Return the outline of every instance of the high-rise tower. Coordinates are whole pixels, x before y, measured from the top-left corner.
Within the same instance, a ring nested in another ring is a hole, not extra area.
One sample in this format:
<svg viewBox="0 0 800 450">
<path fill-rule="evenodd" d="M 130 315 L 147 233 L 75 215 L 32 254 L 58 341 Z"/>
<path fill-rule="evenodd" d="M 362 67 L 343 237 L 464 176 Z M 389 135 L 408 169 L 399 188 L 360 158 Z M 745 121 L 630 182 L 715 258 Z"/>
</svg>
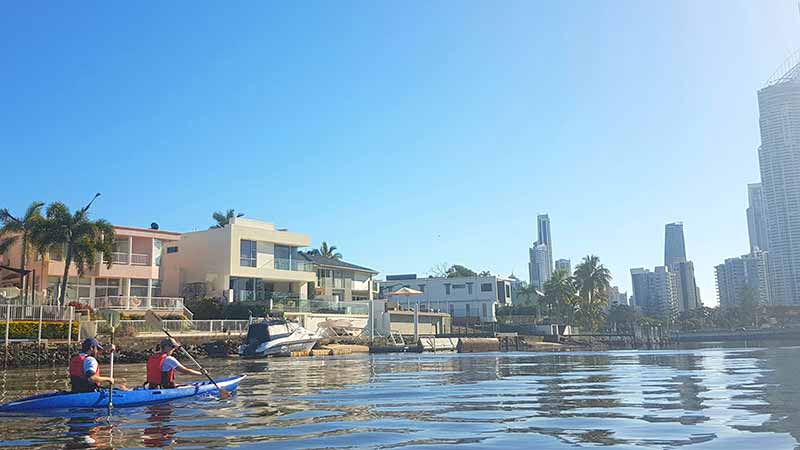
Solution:
<svg viewBox="0 0 800 450">
<path fill-rule="evenodd" d="M 669 266 L 673 264 L 687 261 L 685 243 L 683 229 L 683 225 L 680 221 L 674 223 L 670 223 L 665 226 L 665 233 L 664 262 L 665 266 Z"/>
<path fill-rule="evenodd" d="M 767 237 L 769 256 L 769 281 L 771 292 L 771 300 L 773 304 L 795 305 L 800 304 L 800 213 L 800 127 L 800 53 L 796 53 L 790 60 L 785 63 L 758 93 L 761 146 L 759 150 L 759 158 L 763 196 L 765 202 Z"/>
</svg>

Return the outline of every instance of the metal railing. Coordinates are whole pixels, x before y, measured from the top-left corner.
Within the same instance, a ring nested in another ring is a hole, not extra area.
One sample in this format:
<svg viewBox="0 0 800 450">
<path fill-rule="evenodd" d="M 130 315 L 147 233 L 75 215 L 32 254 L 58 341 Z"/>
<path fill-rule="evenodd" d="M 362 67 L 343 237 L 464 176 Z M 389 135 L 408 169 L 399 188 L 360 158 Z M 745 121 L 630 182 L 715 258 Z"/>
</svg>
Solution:
<svg viewBox="0 0 800 450">
<path fill-rule="evenodd" d="M 325 300 L 291 299 L 286 300 L 273 300 L 271 310 L 278 312 L 299 312 L 318 313 L 341 314 L 356 314 L 369 315 L 369 302 L 338 302 Z"/>
<path fill-rule="evenodd" d="M 150 255 L 145 254 L 130 253 L 130 265 L 150 266 Z"/>
<path fill-rule="evenodd" d="M 248 324 L 248 320 L 196 320 L 192 321 L 184 320 L 164 320 L 160 323 L 167 331 L 178 333 L 184 333 L 239 334 L 246 332 Z M 144 320 L 121 320 L 118 326 L 131 326 L 135 329 L 137 333 L 160 333 L 162 329 L 153 327 Z M 99 320 L 95 322 L 100 326 L 105 325 L 106 321 Z"/>
<path fill-rule="evenodd" d="M 4 321 L 8 319 L 12 321 L 38 321 L 40 318 L 44 321 L 68 321 L 75 316 L 73 307 L 50 306 L 46 305 L 27 305 L 5 304 L 0 304 L 0 321 Z"/>
<path fill-rule="evenodd" d="M 148 297 L 126 296 L 111 296 L 107 297 L 80 297 L 79 302 L 90 306 L 96 310 L 109 310 L 132 311 L 145 312 L 148 310 L 152 310 L 163 313 L 169 313 L 180 314 L 192 319 L 193 315 L 185 306 L 183 298 L 169 297 Z"/>
<path fill-rule="evenodd" d="M 129 258 L 129 254 L 125 252 L 112 252 L 111 255 L 111 260 L 113 264 L 129 264 L 130 259 Z"/>
</svg>

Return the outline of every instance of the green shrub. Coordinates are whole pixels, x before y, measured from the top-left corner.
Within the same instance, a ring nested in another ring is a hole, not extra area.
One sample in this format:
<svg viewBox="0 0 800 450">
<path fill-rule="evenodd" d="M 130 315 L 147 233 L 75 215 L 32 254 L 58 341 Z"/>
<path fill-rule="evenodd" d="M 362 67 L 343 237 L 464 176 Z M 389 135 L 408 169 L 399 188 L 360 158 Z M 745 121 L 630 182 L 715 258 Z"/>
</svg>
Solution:
<svg viewBox="0 0 800 450">
<path fill-rule="evenodd" d="M 212 298 L 201 298 L 203 299 L 186 300 L 185 305 L 193 314 L 193 318 L 198 320 L 217 319 L 221 318 L 223 313 L 223 308 L 220 302 Z"/>
<path fill-rule="evenodd" d="M 9 339 L 36 339 L 38 336 L 39 321 L 16 321 L 9 324 Z M 42 339 L 67 339 L 67 335 L 69 326 L 68 322 L 42 322 Z M 79 324 L 75 320 L 72 327 L 72 338 L 77 340 Z M 4 326 L 0 323 L 0 332 L 5 332 Z"/>
</svg>

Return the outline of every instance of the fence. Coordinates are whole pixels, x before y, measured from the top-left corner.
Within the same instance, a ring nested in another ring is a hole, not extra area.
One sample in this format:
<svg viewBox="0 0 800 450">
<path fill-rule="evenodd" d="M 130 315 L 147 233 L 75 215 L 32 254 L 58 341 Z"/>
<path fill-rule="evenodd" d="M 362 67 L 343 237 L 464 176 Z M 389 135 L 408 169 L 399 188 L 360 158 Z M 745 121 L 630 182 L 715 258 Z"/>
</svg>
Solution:
<svg viewBox="0 0 800 450">
<path fill-rule="evenodd" d="M 65 336 L 70 347 L 72 343 L 72 328 L 76 315 L 73 307 L 66 307 L 42 305 L 24 305 L 0 304 L 0 321 L 5 324 L 4 345 L 7 347 L 10 341 L 9 336 L 11 322 L 27 321 L 38 322 L 38 333 L 37 342 L 42 343 L 42 327 L 44 322 L 68 322 L 67 335 Z"/>
<path fill-rule="evenodd" d="M 160 323 L 167 331 L 179 333 L 208 333 L 212 334 L 216 333 L 220 334 L 225 333 L 241 334 L 245 332 L 248 324 L 248 320 L 164 320 Z M 121 320 L 119 326 L 127 325 L 131 326 L 135 329 L 137 333 L 160 333 L 161 329 L 152 327 L 144 320 Z M 98 319 L 97 323 L 99 327 L 105 327 L 106 321 Z"/>
<path fill-rule="evenodd" d="M 352 314 L 369 315 L 369 301 L 359 302 L 340 302 L 324 300 L 306 299 L 273 299 L 270 304 L 270 312 L 299 312 L 316 313 L 339 314 Z"/>
<path fill-rule="evenodd" d="M 163 313 L 172 313 L 192 319 L 193 315 L 191 311 L 186 308 L 184 304 L 183 298 L 165 297 L 148 297 L 126 296 L 111 296 L 107 297 L 81 297 L 79 301 L 92 307 L 93 309 L 100 310 L 106 309 L 124 311 L 144 312 L 148 310 L 152 310 Z"/>
</svg>

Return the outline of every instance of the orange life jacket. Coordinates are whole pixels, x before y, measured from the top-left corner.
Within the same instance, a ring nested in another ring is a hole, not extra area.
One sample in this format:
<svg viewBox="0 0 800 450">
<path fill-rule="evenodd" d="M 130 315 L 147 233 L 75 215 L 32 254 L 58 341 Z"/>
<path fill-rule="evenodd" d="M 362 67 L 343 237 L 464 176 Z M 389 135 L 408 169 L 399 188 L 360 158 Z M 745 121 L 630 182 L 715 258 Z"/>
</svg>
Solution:
<svg viewBox="0 0 800 450">
<path fill-rule="evenodd" d="M 174 380 L 174 369 L 164 372 L 161 367 L 168 356 L 166 353 L 159 353 L 149 356 L 147 363 L 147 382 L 150 389 L 169 388 L 175 387 Z"/>
<path fill-rule="evenodd" d="M 71 358 L 69 365 L 69 373 L 72 392 L 92 392 L 97 390 L 99 386 L 95 383 L 91 382 L 85 373 L 83 366 L 88 355 L 81 353 Z M 99 365 L 97 371 L 95 374 L 100 375 Z"/>
</svg>

